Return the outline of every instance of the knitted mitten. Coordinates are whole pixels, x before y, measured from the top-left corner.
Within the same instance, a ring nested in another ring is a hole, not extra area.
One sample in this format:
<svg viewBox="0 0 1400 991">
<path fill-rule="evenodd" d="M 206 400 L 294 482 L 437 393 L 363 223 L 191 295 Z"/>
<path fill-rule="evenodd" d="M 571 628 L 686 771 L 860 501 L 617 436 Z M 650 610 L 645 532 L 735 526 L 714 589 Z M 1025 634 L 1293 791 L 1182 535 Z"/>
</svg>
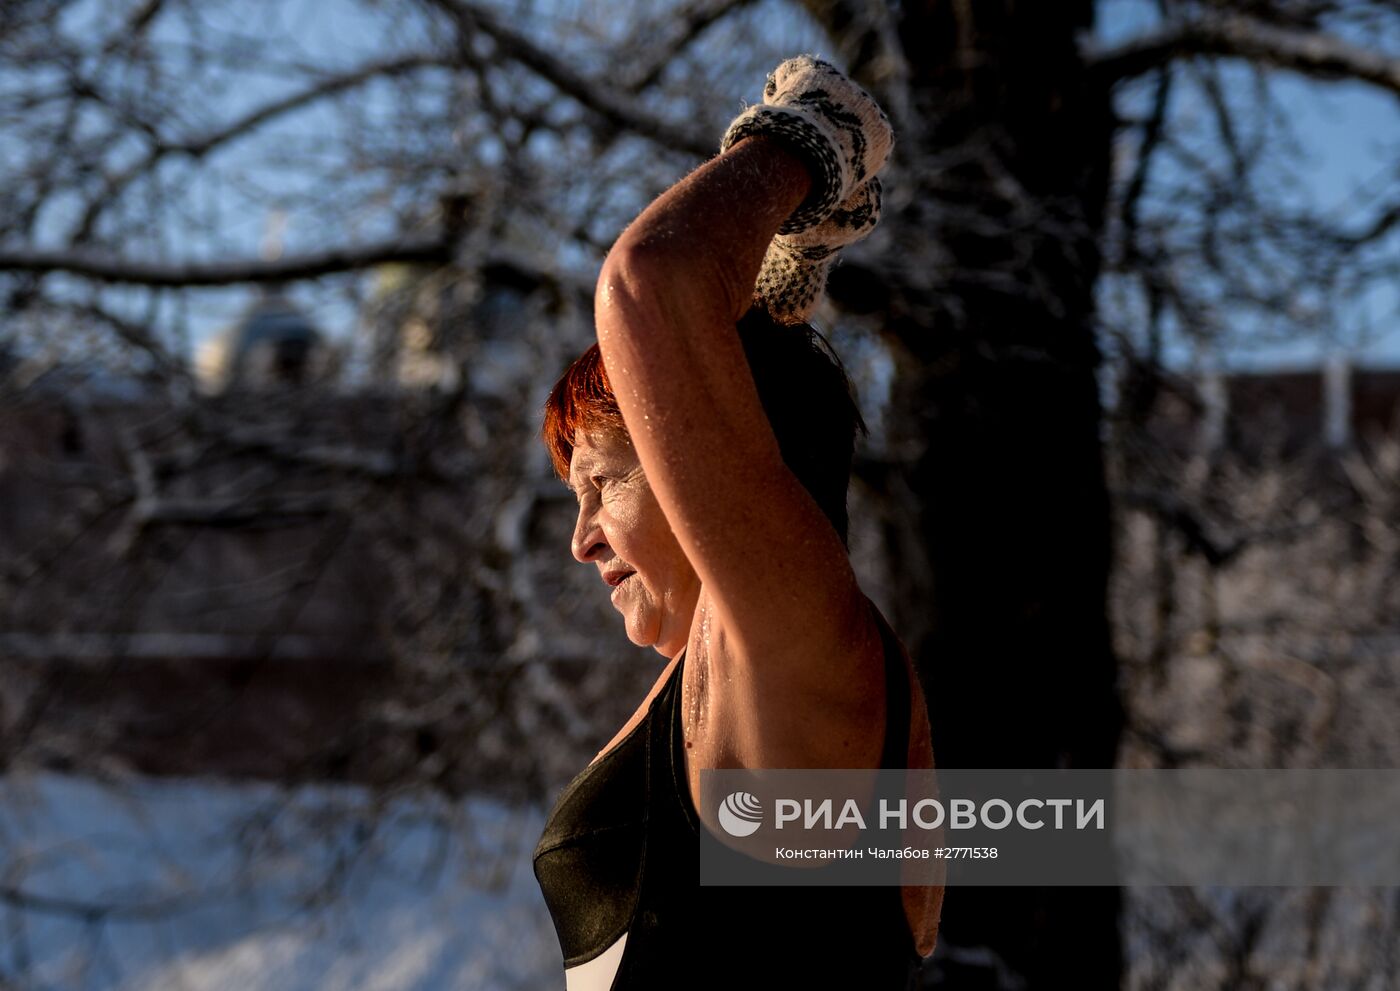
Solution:
<svg viewBox="0 0 1400 991">
<path fill-rule="evenodd" d="M 893 133 L 886 115 L 867 92 L 830 64 L 807 54 L 783 61 L 768 77 L 764 92 L 764 104 L 751 106 L 730 123 L 721 143 L 722 153 L 742 138 L 760 134 L 782 140 L 807 163 L 813 186 L 807 198 L 779 229 L 781 235 L 800 233 L 815 227 L 852 196 L 857 187 L 876 174 L 886 164 L 893 146 Z"/>
<path fill-rule="evenodd" d="M 840 249 L 864 238 L 875 228 L 880 216 L 881 198 L 880 180 L 873 176 L 862 184 L 820 224 L 799 233 L 775 236 L 767 248 L 754 291 L 754 299 L 764 305 L 777 323 L 788 325 L 806 323 L 824 295 L 828 273 Z"/>
</svg>

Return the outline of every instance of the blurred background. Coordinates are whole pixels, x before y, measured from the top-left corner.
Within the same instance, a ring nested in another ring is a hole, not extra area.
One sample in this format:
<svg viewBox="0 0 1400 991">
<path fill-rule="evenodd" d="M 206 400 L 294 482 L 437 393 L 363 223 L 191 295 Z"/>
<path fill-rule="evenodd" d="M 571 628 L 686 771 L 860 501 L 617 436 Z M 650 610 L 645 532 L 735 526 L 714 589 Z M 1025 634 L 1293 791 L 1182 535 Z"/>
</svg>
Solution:
<svg viewBox="0 0 1400 991">
<path fill-rule="evenodd" d="M 941 767 L 1396 767 L 1400 748 L 1400 13 L 1388 0 L 520 0 L 6 0 L 0 6 L 0 988 L 562 989 L 560 950 L 528 862 L 551 802 L 642 700 L 665 659 L 631 645 L 592 575 L 568 554 L 574 507 L 538 442 L 542 403 L 558 373 L 591 341 L 592 284 L 609 243 L 645 204 L 717 150 L 718 137 L 782 58 L 809 50 L 837 62 L 880 97 L 898 131 L 881 228 L 837 267 L 819 324 L 849 365 L 869 425 L 851 490 L 852 554 L 862 581 L 918 661 Z M 1400 968 L 1400 894 L 1394 889 L 949 889 L 927 989 L 1394 988 Z"/>
</svg>

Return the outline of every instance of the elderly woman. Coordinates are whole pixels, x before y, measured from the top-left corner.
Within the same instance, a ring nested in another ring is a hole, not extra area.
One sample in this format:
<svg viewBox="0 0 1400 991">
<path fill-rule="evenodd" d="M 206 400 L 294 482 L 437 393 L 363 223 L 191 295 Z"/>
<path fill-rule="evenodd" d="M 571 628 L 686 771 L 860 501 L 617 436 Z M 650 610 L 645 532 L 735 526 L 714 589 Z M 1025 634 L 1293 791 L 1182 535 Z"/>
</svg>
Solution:
<svg viewBox="0 0 1400 991">
<path fill-rule="evenodd" d="M 928 768 L 933 762 L 923 697 L 907 653 L 857 582 L 846 553 L 846 492 L 856 429 L 863 428 L 844 373 L 805 321 L 821 294 L 836 250 L 870 233 L 880 213 L 878 178 L 893 143 L 889 125 L 873 100 L 832 66 L 806 56 L 784 62 L 769 78 L 764 103 L 748 109 L 728 128 L 719 155 L 658 197 L 618 239 L 603 265 L 596 298 L 597 340 L 560 379 L 547 403 L 544 432 L 556 469 L 579 500 L 572 555 L 597 569 L 633 643 L 653 647 L 670 661 L 634 715 L 559 796 L 535 852 L 534 868 L 561 941 L 568 990 L 695 987 L 905 988 L 933 947 L 943 895 L 941 886 L 722 887 L 697 883 L 701 768 Z"/>
</svg>

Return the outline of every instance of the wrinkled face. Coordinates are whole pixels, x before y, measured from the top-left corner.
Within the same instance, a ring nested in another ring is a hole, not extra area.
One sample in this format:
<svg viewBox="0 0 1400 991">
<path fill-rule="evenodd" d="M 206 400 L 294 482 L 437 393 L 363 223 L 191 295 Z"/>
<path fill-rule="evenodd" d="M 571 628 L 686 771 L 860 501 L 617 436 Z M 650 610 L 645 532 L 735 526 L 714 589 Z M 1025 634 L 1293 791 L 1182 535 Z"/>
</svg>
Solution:
<svg viewBox="0 0 1400 991">
<path fill-rule="evenodd" d="M 596 565 L 602 581 L 611 587 L 611 602 L 623 614 L 628 638 L 639 646 L 651 646 L 667 657 L 674 657 L 686 644 L 701 584 L 673 533 L 649 485 L 628 437 L 608 431 L 579 432 L 570 462 L 569 484 L 579 498 L 579 512 L 572 540 L 572 553 L 578 561 Z"/>
</svg>

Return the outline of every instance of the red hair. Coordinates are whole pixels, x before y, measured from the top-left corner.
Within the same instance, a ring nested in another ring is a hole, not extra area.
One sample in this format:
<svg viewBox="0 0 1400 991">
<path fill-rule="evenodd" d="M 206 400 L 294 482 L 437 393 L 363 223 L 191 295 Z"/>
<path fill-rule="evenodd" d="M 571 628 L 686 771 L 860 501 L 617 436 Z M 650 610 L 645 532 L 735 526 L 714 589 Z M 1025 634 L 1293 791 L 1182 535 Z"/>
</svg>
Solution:
<svg viewBox="0 0 1400 991">
<path fill-rule="evenodd" d="M 626 427 L 609 382 L 596 341 L 576 359 L 555 384 L 546 405 L 542 435 L 557 475 L 567 483 L 575 437 L 579 431 L 605 430 L 626 433 Z"/>
<path fill-rule="evenodd" d="M 821 335 L 808 325 L 787 326 L 775 323 L 764 307 L 754 306 L 736 326 L 761 401 L 786 464 L 819 505 L 845 542 L 848 525 L 846 499 L 857 433 L 867 431 L 840 360 Z M 555 385 L 545 406 L 542 436 L 557 474 L 566 484 L 577 432 L 602 431 L 628 435 L 596 342 L 572 363 Z"/>
</svg>

